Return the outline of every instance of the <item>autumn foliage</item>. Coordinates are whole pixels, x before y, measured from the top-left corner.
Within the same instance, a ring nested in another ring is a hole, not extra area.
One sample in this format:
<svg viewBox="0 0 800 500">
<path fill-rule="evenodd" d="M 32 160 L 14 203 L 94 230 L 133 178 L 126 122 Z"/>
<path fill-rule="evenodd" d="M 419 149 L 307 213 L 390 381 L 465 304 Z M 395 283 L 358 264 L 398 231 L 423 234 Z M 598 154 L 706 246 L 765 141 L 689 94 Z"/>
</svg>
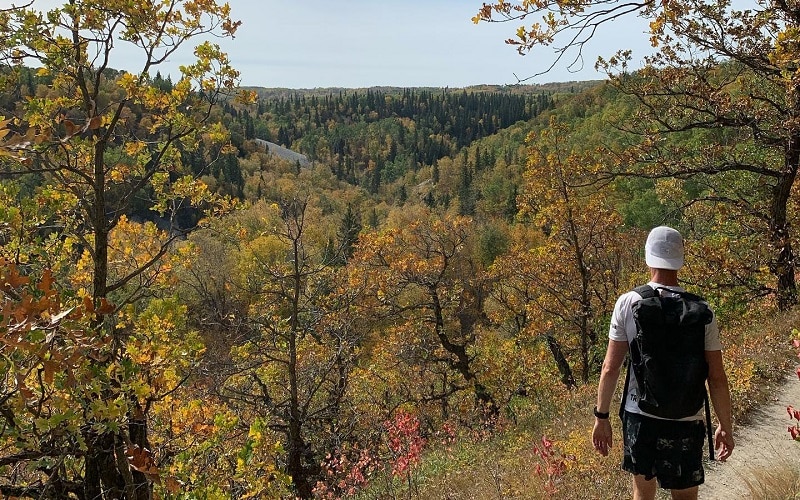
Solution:
<svg viewBox="0 0 800 500">
<path fill-rule="evenodd" d="M 366 92 L 321 96 L 311 91 L 255 103 L 251 92 L 235 92 L 239 76 L 217 45 L 202 41 L 176 81 L 154 72 L 183 43 L 209 35 L 232 36 L 238 25 L 226 4 L 177 0 L 164 3 L 72 1 L 48 17 L 25 8 L 0 11 L 2 71 L 0 153 L 0 494 L 12 498 L 451 498 L 456 491 L 483 498 L 600 498 L 627 490 L 615 468 L 587 447 L 591 403 L 615 298 L 648 278 L 641 257 L 642 238 L 653 224 L 672 223 L 687 235 L 686 285 L 703 290 L 719 315 L 737 416 L 757 404 L 762 386 L 785 368 L 785 353 L 769 347 L 785 336 L 785 325 L 760 331 L 764 318 L 793 301 L 793 251 L 797 193 L 777 140 L 793 135 L 791 113 L 772 119 L 771 98 L 749 100 L 762 81 L 755 73 L 724 64 L 692 73 L 664 71 L 671 94 L 692 108 L 697 90 L 720 89 L 694 111 L 728 127 L 736 113 L 753 118 L 729 135 L 689 114 L 664 113 L 674 102 L 655 92 L 659 72 L 642 73 L 579 92 L 557 86 L 548 94 L 522 87 L 492 92 Z M 307 166 L 276 159 L 255 138 L 275 134 L 316 160 Z M 484 6 L 475 20 L 521 19 L 545 4 L 498 2 Z M 117 71 L 105 57 L 122 41 L 142 50 L 140 72 Z M 519 34 L 517 47 L 524 51 L 567 28 L 557 17 Z M 654 35 L 682 17 L 671 3 L 641 7 L 655 16 Z M 792 45 L 782 38 L 769 57 L 785 70 Z M 792 437 L 798 437 L 798 411 L 789 407 Z M 771 92 L 790 80 L 769 79 Z M 31 56 L 41 64 L 35 71 L 23 64 Z M 586 3 L 560 6 L 579 14 Z M 750 323 L 759 325 L 759 336 L 747 335 Z M 677 134 L 656 134 L 657 125 Z"/>
<path fill-rule="evenodd" d="M 81 424 L 89 416 L 98 428 L 113 424 L 119 406 L 115 398 L 99 400 L 96 392 L 104 377 L 94 369 L 95 364 L 109 358 L 111 346 L 109 340 L 97 336 L 88 325 L 98 312 L 89 301 L 75 301 L 65 304 L 50 271 L 44 270 L 40 276 L 21 275 L 19 266 L 5 259 L 0 259 L 0 284 L 3 292 L 0 345 L 3 376 L 0 396 L 4 421 L 1 445 L 5 452 L 4 465 L 15 465 L 16 474 L 29 484 L 25 489 L 15 489 L 9 485 L 3 485 L 4 493 L 18 496 L 27 490 L 41 495 L 69 495 L 81 486 L 70 480 L 69 471 L 86 449 L 84 428 Z M 143 450 L 134 459 L 139 464 L 147 453 Z"/>
</svg>

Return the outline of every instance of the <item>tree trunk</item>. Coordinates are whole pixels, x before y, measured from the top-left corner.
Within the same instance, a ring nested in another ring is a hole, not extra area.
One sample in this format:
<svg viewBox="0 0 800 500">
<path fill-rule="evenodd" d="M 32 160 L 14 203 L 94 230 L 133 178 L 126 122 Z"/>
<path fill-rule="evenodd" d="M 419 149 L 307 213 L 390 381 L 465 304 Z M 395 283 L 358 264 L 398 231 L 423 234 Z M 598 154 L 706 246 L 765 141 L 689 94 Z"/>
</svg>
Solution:
<svg viewBox="0 0 800 500">
<path fill-rule="evenodd" d="M 306 452 L 306 444 L 302 436 L 302 430 L 297 377 L 297 353 L 296 348 L 297 334 L 293 329 L 289 341 L 289 365 L 290 399 L 288 431 L 287 472 L 292 478 L 298 497 L 303 498 L 310 498 L 312 493 L 303 459 Z"/>
<path fill-rule="evenodd" d="M 573 211 L 570 205 L 570 191 L 566 185 L 562 183 L 562 197 L 567 202 L 568 224 L 568 239 L 571 245 L 576 267 L 580 276 L 581 293 L 580 298 L 580 315 L 577 319 L 579 326 L 581 351 L 582 381 L 585 385 L 589 379 L 589 351 L 595 340 L 593 331 L 590 326 L 591 306 L 590 284 L 591 278 L 589 269 L 580 240 L 580 231 L 577 225 Z M 548 343 L 555 358 L 560 356 L 562 360 L 557 359 L 562 375 L 566 373 L 561 369 L 561 363 L 567 364 L 560 349 L 553 336 L 549 334 Z M 557 348 L 558 356 L 554 350 L 554 344 Z M 574 379 L 571 383 L 574 387 Z M 570 378 L 573 376 L 570 371 Z"/>
<path fill-rule="evenodd" d="M 561 375 L 561 382 L 567 387 L 571 389 L 577 386 L 572 371 L 560 345 L 552 333 L 548 332 L 545 336 L 548 346 Z"/>
<path fill-rule="evenodd" d="M 471 359 L 468 354 L 465 346 L 451 342 L 447 335 L 444 324 L 444 319 L 441 302 L 440 302 L 437 289 L 435 285 L 429 285 L 428 288 L 432 304 L 432 311 L 434 315 L 435 330 L 441 344 L 444 349 L 456 358 L 450 362 L 451 367 L 459 372 L 463 377 L 466 382 L 472 384 L 475 396 L 482 408 L 487 411 L 487 416 L 494 416 L 500 411 L 491 393 L 478 380 L 471 368 Z M 474 324 L 474 320 L 470 324 L 470 329 Z M 463 316 L 461 321 L 465 321 L 466 316 Z"/>
<path fill-rule="evenodd" d="M 85 497 L 93 499 L 119 499 L 134 500 L 128 492 L 132 492 L 133 481 L 123 476 L 121 468 L 123 464 L 126 472 L 130 472 L 119 435 L 111 432 L 98 433 L 89 429 L 86 441 L 89 449 L 86 455 L 84 487 Z M 92 294 L 94 306 L 99 309 L 108 292 L 108 253 L 110 225 L 106 215 L 107 203 L 105 193 L 105 178 L 104 149 L 103 144 L 99 143 L 95 145 L 93 192 L 94 198 L 91 216 L 94 233 L 93 264 L 93 287 Z M 92 322 L 92 327 L 98 336 L 109 335 L 103 329 L 104 316 L 97 313 Z M 114 338 L 112 355 L 117 359 L 123 346 L 119 345 Z"/>
<path fill-rule="evenodd" d="M 299 321 L 300 307 L 300 297 L 302 292 L 303 280 L 301 269 L 301 261 L 303 257 L 301 245 L 302 228 L 302 216 L 305 210 L 305 203 L 300 208 L 292 205 L 290 214 L 295 224 L 295 232 L 289 231 L 293 246 L 292 305 L 291 323 L 288 341 L 288 370 L 290 389 L 288 438 L 288 459 L 287 470 L 292 479 L 295 486 L 297 495 L 301 498 L 312 498 L 312 489 L 304 462 L 307 446 L 302 435 L 302 418 L 299 398 L 297 344 L 300 327 Z"/>
<path fill-rule="evenodd" d="M 291 477 L 296 489 L 296 493 L 299 498 L 312 498 L 312 488 L 309 482 L 307 471 L 303 463 L 303 459 L 307 450 L 307 446 L 302 436 L 300 422 L 294 418 L 290 418 L 289 426 L 288 447 L 288 460 L 287 469 L 288 473 Z"/>
<path fill-rule="evenodd" d="M 86 455 L 85 466 L 84 493 L 86 499 L 123 499 L 125 485 L 117 469 L 117 463 L 114 456 L 115 442 L 115 436 L 111 433 L 98 434 L 93 431 L 89 431 L 87 438 L 88 451 Z"/>
<path fill-rule="evenodd" d="M 146 418 L 144 412 L 136 398 L 132 397 L 131 405 L 133 409 L 129 416 L 128 430 L 131 443 L 142 449 L 152 450 L 148 438 L 148 430 Z M 132 484 L 134 495 L 134 500 L 152 500 L 152 484 L 148 479 L 146 475 L 136 470 L 131 470 L 132 474 Z"/>
<path fill-rule="evenodd" d="M 85 461 L 85 480 L 84 489 L 86 498 L 97 499 L 125 499 L 124 491 L 125 483 L 118 473 L 115 455 L 115 437 L 111 432 L 98 433 L 90 429 L 86 440 L 88 448 Z M 108 225 L 105 212 L 106 207 L 104 173 L 102 158 L 95 157 L 94 200 L 91 224 L 94 230 L 93 267 L 94 267 L 92 296 L 95 309 L 101 306 L 101 299 L 105 299 L 107 294 L 108 264 Z M 103 316 L 97 315 L 92 320 L 92 327 L 97 335 L 102 336 Z"/>
<path fill-rule="evenodd" d="M 772 204 L 770 208 L 770 242 L 775 253 L 770 268 L 777 281 L 777 303 L 780 310 L 785 311 L 797 305 L 797 292 L 795 280 L 795 259 L 791 242 L 790 226 L 787 220 L 787 208 L 791 195 L 792 187 L 796 179 L 798 164 L 800 160 L 800 137 L 795 137 L 787 148 L 783 174 L 777 181 L 773 189 Z"/>
</svg>

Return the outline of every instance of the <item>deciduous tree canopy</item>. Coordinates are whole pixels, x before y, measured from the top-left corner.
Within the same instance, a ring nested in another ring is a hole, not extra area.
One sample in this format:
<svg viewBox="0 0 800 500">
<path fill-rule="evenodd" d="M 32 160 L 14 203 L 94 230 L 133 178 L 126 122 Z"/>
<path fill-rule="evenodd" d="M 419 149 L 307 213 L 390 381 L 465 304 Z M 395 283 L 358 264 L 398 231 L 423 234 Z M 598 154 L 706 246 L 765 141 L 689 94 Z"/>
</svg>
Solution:
<svg viewBox="0 0 800 500">
<path fill-rule="evenodd" d="M 640 105 L 635 116 L 616 124 L 639 137 L 634 147 L 615 150 L 621 159 L 607 174 L 613 176 L 635 175 L 656 178 L 692 179 L 697 189 L 686 206 L 699 201 L 713 205 L 726 204 L 731 216 L 747 222 L 741 225 L 743 239 L 760 238 L 771 251 L 761 265 L 769 267 L 773 279 L 756 287 L 753 293 L 772 292 L 779 306 L 785 309 L 797 303 L 795 269 L 797 233 L 792 224 L 793 193 L 800 161 L 800 129 L 798 125 L 800 78 L 797 63 L 797 36 L 800 19 L 794 6 L 785 3 L 676 1 L 634 3 L 585 1 L 574 3 L 557 0 L 541 2 L 499 2 L 483 5 L 474 21 L 537 19 L 530 28 L 521 27 L 511 42 L 524 52 L 535 46 L 555 46 L 557 51 L 580 48 L 611 19 L 635 14 L 650 20 L 651 43 L 657 51 L 644 59 L 644 68 L 629 72 L 631 53 L 623 47 L 614 56 L 598 61 L 598 66 L 607 70 L 614 85 L 637 100 Z"/>
</svg>

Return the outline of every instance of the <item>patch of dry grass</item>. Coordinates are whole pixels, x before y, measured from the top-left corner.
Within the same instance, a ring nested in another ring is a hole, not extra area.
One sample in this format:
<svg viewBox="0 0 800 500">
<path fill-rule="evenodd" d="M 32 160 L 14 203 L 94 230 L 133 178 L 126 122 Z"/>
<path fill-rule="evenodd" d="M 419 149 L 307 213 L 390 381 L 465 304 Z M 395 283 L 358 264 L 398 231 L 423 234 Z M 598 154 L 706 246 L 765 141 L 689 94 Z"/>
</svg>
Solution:
<svg viewBox="0 0 800 500">
<path fill-rule="evenodd" d="M 556 389 L 551 396 L 558 404 L 546 406 L 534 406 L 511 427 L 480 443 L 463 442 L 445 454 L 440 450 L 428 454 L 419 472 L 424 477 L 419 486 L 419 498 L 442 500 L 534 499 L 594 500 L 600 498 L 624 498 L 630 492 L 630 477 L 619 470 L 622 457 L 621 446 L 617 445 L 609 457 L 602 457 L 595 453 L 590 444 L 591 429 L 594 419 L 590 410 L 595 392 L 594 386 L 588 385 L 574 390 Z M 542 436 L 552 440 L 553 455 L 548 462 L 535 453 L 535 447 L 541 444 Z M 558 473 L 548 475 L 547 467 L 554 464 L 563 464 Z M 616 436 L 619 436 L 619 419 L 615 418 Z"/>
<path fill-rule="evenodd" d="M 751 470 L 748 476 L 743 478 L 751 495 L 751 498 L 755 500 L 796 500 L 800 499 L 800 469 L 797 464 L 791 467 L 788 463 L 774 468 Z"/>
</svg>

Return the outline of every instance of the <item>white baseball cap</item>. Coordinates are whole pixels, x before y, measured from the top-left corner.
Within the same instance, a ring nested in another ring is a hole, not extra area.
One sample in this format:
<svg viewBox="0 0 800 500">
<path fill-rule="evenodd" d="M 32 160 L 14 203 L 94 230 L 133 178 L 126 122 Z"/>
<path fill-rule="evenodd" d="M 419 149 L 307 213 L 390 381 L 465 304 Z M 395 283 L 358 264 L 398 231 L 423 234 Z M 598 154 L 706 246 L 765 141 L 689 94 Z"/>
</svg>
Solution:
<svg viewBox="0 0 800 500">
<path fill-rule="evenodd" d="M 680 233 L 675 229 L 665 226 L 660 226 L 651 230 L 647 238 L 645 246 L 645 260 L 648 267 L 661 269 L 678 270 L 683 266 L 684 260 L 684 248 L 683 239 Z"/>
</svg>

